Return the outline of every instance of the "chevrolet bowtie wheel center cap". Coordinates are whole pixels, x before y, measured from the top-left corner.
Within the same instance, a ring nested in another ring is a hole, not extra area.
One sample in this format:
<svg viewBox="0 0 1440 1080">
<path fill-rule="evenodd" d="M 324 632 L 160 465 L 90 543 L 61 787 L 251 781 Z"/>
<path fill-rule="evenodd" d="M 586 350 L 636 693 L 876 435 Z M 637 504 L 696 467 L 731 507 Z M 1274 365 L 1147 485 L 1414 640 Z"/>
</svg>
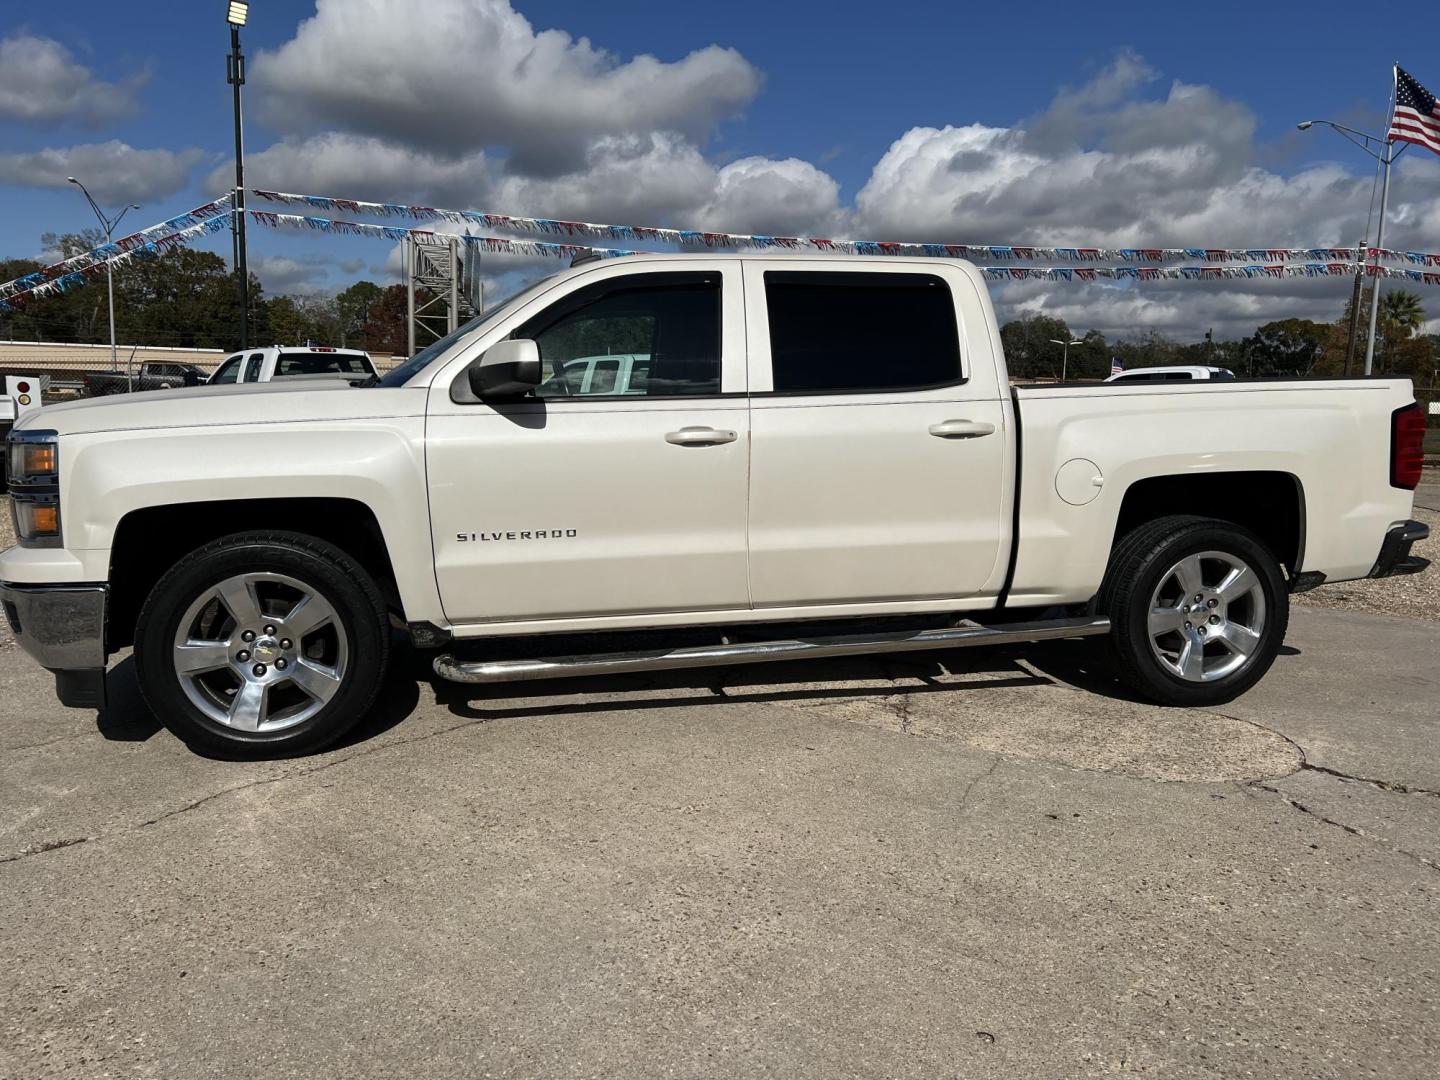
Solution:
<svg viewBox="0 0 1440 1080">
<path fill-rule="evenodd" d="M 282 654 L 279 644 L 275 639 L 266 637 L 256 640 L 251 650 L 253 660 L 258 663 L 271 664 Z"/>
</svg>

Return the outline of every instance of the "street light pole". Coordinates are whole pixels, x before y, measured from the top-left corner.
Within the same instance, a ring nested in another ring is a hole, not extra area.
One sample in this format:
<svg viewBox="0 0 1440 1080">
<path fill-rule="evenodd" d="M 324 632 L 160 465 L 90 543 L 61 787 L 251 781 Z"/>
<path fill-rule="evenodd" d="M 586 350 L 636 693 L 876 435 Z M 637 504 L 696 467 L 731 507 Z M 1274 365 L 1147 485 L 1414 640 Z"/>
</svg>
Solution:
<svg viewBox="0 0 1440 1080">
<path fill-rule="evenodd" d="M 237 275 L 240 307 L 239 348 L 248 348 L 248 321 L 249 309 L 245 198 L 243 167 L 243 139 L 241 89 L 245 81 L 244 56 L 240 48 L 239 28 L 247 22 L 249 4 L 240 0 L 229 0 L 227 14 L 231 37 L 231 50 L 227 57 L 227 81 L 233 89 L 234 134 L 235 146 L 235 185 L 232 208 L 232 232 L 235 254 L 235 271 Z"/>
<path fill-rule="evenodd" d="M 1076 339 L 1067 341 L 1063 341 L 1056 339 L 1050 339 L 1051 343 L 1063 345 L 1062 360 L 1062 372 L 1061 383 L 1065 382 L 1067 378 L 1068 366 L 1068 348 L 1072 345 L 1079 345 L 1084 343 L 1082 339 Z"/>
<path fill-rule="evenodd" d="M 1307 120 L 1296 125 L 1299 130 L 1307 130 L 1317 124 L 1328 126 L 1377 160 L 1383 167 L 1383 178 L 1380 214 L 1377 226 L 1375 249 L 1382 249 L 1384 221 L 1388 205 L 1388 191 L 1391 166 L 1409 144 L 1404 144 L 1397 150 L 1389 138 L 1371 135 L 1331 120 Z M 1371 291 L 1371 302 L 1364 374 L 1372 375 L 1374 349 L 1381 277 L 1378 252 L 1372 265 L 1374 280 Z M 1360 296 L 1359 279 L 1363 266 L 1362 262 L 1357 268 L 1356 303 Z M 1346 374 L 1349 368 L 1349 357 L 1353 351 L 1353 343 L 1347 353 Z M 1371 148 L 1372 143 L 1382 146 L 1383 153 Z M 1394 91 L 1392 82 L 1392 113 Z"/>
<path fill-rule="evenodd" d="M 1371 290 L 1371 300 L 1364 373 L 1367 377 L 1372 374 L 1381 280 L 1378 249 L 1383 248 L 1383 231 L 1388 202 L 1388 191 L 1390 179 L 1391 163 L 1397 155 L 1394 149 L 1394 144 L 1386 140 L 1386 154 L 1382 160 L 1384 167 L 1380 213 L 1377 226 L 1376 241 L 1377 253 L 1373 262 L 1374 281 Z"/>
<path fill-rule="evenodd" d="M 140 208 L 135 203 L 123 207 L 113 218 L 107 217 L 90 194 L 83 183 L 73 176 L 67 177 L 67 181 L 79 187 L 88 203 L 100 222 L 105 236 L 107 246 L 111 243 L 114 230 L 129 210 Z M 109 333 L 112 373 L 118 369 L 114 307 L 113 268 L 111 257 L 107 254 L 106 260 Z"/>
</svg>

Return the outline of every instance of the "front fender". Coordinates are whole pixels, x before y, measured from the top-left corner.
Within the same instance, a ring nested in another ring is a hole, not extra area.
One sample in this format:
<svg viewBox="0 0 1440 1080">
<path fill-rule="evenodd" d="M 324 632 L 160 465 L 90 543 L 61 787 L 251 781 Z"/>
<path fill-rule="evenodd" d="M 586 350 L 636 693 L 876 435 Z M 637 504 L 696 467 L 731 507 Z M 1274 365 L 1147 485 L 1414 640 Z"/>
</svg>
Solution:
<svg viewBox="0 0 1440 1080">
<path fill-rule="evenodd" d="M 424 468 L 423 417 L 227 427 L 138 430 L 61 438 L 61 510 L 65 550 L 81 564 L 81 576 L 87 580 L 106 581 L 117 525 L 129 513 L 151 507 L 237 499 L 340 498 L 362 503 L 374 512 L 388 550 L 405 610 L 415 619 L 442 620 L 434 574 Z M 246 526 L 265 529 L 267 521 L 254 521 Z"/>
</svg>

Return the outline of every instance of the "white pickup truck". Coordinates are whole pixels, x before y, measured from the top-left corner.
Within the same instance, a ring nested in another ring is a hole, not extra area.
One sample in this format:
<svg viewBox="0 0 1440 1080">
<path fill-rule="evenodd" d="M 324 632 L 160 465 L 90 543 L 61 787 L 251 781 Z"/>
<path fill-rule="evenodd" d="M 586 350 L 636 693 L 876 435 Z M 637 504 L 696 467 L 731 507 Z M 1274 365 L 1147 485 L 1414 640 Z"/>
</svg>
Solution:
<svg viewBox="0 0 1440 1080">
<path fill-rule="evenodd" d="M 1174 705 L 1217 704 L 1245 691 L 1267 671 L 1285 635 L 1289 592 L 1332 581 L 1423 570 L 1409 548 L 1427 529 L 1410 519 L 1425 420 L 1405 379 L 1010 387 L 985 282 L 973 266 L 950 260 L 640 256 L 580 265 L 539 282 L 377 380 L 184 389 L 57 405 L 25 417 L 9 438 L 19 545 L 0 556 L 0 599 L 21 646 L 55 674 L 62 702 L 95 707 L 103 702 L 107 659 L 133 643 L 140 688 L 158 716 L 192 745 L 288 752 L 329 743 L 363 717 L 384 679 L 394 627 L 405 627 L 444 678 L 474 683 L 1101 635 L 1122 679 L 1139 694 Z M 578 359 L 630 357 L 623 394 L 610 378 L 554 380 Z"/>
<path fill-rule="evenodd" d="M 278 379 L 302 379 L 361 380 L 378 374 L 368 353 L 360 350 L 307 345 L 303 346 L 272 346 L 245 350 L 225 357 L 207 381 L 207 385 L 267 382 Z"/>
</svg>

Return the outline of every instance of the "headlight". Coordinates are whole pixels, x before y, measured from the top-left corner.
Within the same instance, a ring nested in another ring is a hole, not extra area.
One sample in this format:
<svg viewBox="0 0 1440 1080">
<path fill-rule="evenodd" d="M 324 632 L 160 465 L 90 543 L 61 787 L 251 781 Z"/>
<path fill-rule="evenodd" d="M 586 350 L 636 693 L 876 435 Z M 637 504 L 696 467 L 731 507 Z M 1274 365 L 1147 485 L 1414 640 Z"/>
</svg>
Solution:
<svg viewBox="0 0 1440 1080">
<path fill-rule="evenodd" d="M 9 476 L 12 483 L 40 482 L 53 481 L 58 472 L 58 448 L 54 442 L 20 441 L 13 437 L 9 444 Z"/>
<path fill-rule="evenodd" d="M 11 499 L 11 509 L 17 535 L 22 546 L 53 547 L 61 545 L 61 533 L 57 433 L 49 430 L 20 429 L 12 431 L 7 440 L 7 468 Z"/>
</svg>

